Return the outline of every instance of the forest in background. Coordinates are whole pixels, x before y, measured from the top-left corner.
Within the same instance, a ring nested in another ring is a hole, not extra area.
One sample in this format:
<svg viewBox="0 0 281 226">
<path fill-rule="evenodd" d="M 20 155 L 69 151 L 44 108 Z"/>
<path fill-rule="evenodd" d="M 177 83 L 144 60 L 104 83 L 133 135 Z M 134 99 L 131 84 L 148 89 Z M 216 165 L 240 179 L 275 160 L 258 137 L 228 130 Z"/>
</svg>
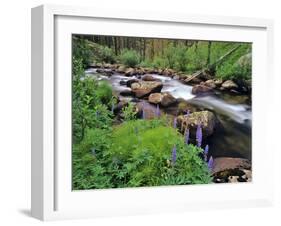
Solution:
<svg viewBox="0 0 281 226">
<path fill-rule="evenodd" d="M 187 40 L 158 39 L 154 38 L 121 37 L 113 36 L 95 36 L 75 35 L 73 41 L 74 56 L 83 59 L 83 65 L 88 66 L 94 63 L 121 63 L 129 67 L 135 67 L 166 68 L 173 69 L 179 72 L 192 74 L 199 70 L 206 69 L 212 75 L 217 78 L 226 79 L 236 79 L 249 80 L 251 77 L 251 57 L 252 47 L 251 43 L 223 42 L 209 41 Z M 247 56 L 240 60 L 241 56 Z"/>
</svg>

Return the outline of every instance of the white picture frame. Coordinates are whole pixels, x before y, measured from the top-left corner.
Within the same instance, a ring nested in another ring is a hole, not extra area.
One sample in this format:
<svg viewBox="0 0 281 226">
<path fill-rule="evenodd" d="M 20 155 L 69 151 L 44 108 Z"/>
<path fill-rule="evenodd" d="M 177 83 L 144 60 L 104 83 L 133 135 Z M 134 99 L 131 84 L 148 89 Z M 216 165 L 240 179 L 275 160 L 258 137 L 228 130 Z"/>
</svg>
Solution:
<svg viewBox="0 0 281 226">
<path fill-rule="evenodd" d="M 268 171 L 272 172 L 273 150 L 266 149 L 268 132 L 266 121 L 267 113 L 264 109 L 266 93 L 263 87 L 270 87 L 273 81 L 272 68 L 273 44 L 273 24 L 271 20 L 247 18 L 175 14 L 164 12 L 160 14 L 151 12 L 127 12 L 76 7 L 49 5 L 44 5 L 32 9 L 32 187 L 32 216 L 42 220 L 49 220 L 137 214 L 183 211 L 200 209 L 259 206 L 272 204 L 273 198 L 273 183 L 272 174 L 267 174 Z M 90 34 L 105 34 L 144 37 L 181 38 L 206 40 L 245 41 L 253 43 L 253 172 L 253 179 L 252 183 L 234 184 L 179 186 L 173 186 L 149 188 L 136 188 L 78 191 L 71 191 L 71 128 L 70 124 L 71 110 L 71 45 L 71 33 Z"/>
</svg>

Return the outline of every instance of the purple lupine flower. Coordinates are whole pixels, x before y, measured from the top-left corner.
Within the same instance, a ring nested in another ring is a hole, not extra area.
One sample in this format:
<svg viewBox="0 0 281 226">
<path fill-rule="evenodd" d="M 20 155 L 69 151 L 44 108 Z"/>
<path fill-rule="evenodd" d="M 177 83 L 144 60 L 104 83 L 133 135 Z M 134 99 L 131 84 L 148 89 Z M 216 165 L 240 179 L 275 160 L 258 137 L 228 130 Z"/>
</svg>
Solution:
<svg viewBox="0 0 281 226">
<path fill-rule="evenodd" d="M 158 117 L 158 119 L 161 115 L 160 109 L 159 108 L 159 104 L 157 104 L 156 113 L 156 117 Z"/>
<path fill-rule="evenodd" d="M 198 148 L 199 147 L 201 147 L 202 141 L 202 130 L 201 123 L 199 123 L 197 127 L 196 134 L 196 139 Z"/>
<path fill-rule="evenodd" d="M 100 112 L 96 111 L 96 117 L 99 117 L 99 113 Z"/>
<path fill-rule="evenodd" d="M 144 108 L 142 111 L 142 119 L 145 119 L 146 118 Z"/>
<path fill-rule="evenodd" d="M 172 151 L 172 160 L 171 161 L 173 166 L 175 164 L 176 160 L 176 145 L 174 145 Z"/>
<path fill-rule="evenodd" d="M 190 132 L 188 128 L 187 128 L 185 132 L 185 144 L 187 144 L 188 146 L 189 140 Z"/>
<path fill-rule="evenodd" d="M 143 103 L 142 108 L 142 119 L 145 119 L 146 115 L 145 114 L 145 106 L 146 108 L 145 103 Z"/>
<path fill-rule="evenodd" d="M 213 168 L 213 157 L 212 156 L 209 158 L 208 165 L 209 170 L 212 170 Z"/>
<path fill-rule="evenodd" d="M 207 160 L 209 149 L 209 145 L 206 145 L 204 151 L 204 161 L 207 162 Z"/>
<path fill-rule="evenodd" d="M 173 122 L 173 126 L 176 130 L 177 126 L 177 117 L 175 117 Z"/>
</svg>

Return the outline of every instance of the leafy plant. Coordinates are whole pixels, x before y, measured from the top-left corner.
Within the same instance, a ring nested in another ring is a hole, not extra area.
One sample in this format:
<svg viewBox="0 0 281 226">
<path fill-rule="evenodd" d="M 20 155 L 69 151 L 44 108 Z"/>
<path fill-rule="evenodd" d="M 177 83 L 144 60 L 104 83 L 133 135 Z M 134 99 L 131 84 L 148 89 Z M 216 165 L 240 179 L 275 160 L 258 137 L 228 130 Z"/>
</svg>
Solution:
<svg viewBox="0 0 281 226">
<path fill-rule="evenodd" d="M 127 66 L 130 67 L 134 67 L 138 64 L 140 63 L 140 57 L 138 53 L 134 50 L 132 50 L 124 49 L 121 53 L 120 58 L 121 62 Z"/>
<path fill-rule="evenodd" d="M 122 110 L 125 122 L 126 121 L 128 121 L 136 119 L 136 112 L 135 107 L 130 101 L 127 106 L 125 106 Z"/>
<path fill-rule="evenodd" d="M 157 120 L 137 120 L 135 121 L 130 121 L 117 127 L 113 131 L 112 147 L 110 150 L 110 154 L 113 158 L 118 159 L 119 165 L 123 176 L 118 175 L 123 179 L 116 186 L 149 186 L 175 184 L 209 183 L 211 179 L 206 163 L 198 155 L 202 153 L 202 149 L 192 145 L 186 145 L 182 136 L 174 129 L 165 125 L 165 123 Z M 172 150 L 175 145 L 177 152 L 177 157 L 174 164 L 172 164 Z M 152 121 L 158 121 L 156 124 Z"/>
<path fill-rule="evenodd" d="M 111 64 L 116 62 L 116 57 L 112 49 L 106 46 L 100 46 L 99 49 L 99 61 L 108 63 L 112 63 Z"/>
<path fill-rule="evenodd" d="M 77 37 L 76 37 L 72 39 L 73 41 L 72 45 L 72 50 L 73 54 L 72 54 L 75 59 L 79 59 L 83 62 L 82 63 L 83 68 L 85 68 L 91 64 L 93 60 L 93 52 L 92 50 L 85 39 Z"/>
</svg>

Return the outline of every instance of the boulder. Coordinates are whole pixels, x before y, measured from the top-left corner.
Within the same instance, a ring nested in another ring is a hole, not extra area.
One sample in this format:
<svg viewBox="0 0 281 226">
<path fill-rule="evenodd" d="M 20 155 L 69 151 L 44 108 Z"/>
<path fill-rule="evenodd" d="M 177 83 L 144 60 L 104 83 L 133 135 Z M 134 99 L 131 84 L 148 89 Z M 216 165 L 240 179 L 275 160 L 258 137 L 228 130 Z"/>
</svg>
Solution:
<svg viewBox="0 0 281 226">
<path fill-rule="evenodd" d="M 152 119 L 158 117 L 156 114 L 156 107 L 152 105 L 151 105 L 148 103 L 142 102 L 138 102 L 136 105 L 135 110 L 136 108 L 137 116 L 141 118 L 144 115 L 145 115 L 145 119 Z M 143 115 L 142 113 L 144 110 L 144 114 Z"/>
<path fill-rule="evenodd" d="M 134 83 L 136 83 L 140 80 L 136 79 L 131 79 L 127 81 L 126 84 L 127 87 L 132 87 L 130 86 Z"/>
<path fill-rule="evenodd" d="M 252 176 L 251 169 L 251 164 L 249 160 L 248 159 L 240 158 L 223 157 L 219 157 L 214 159 L 213 163 L 212 172 L 214 180 L 214 182 L 219 183 L 225 183 L 230 182 L 228 183 L 239 182 L 244 182 L 251 181 Z"/>
<path fill-rule="evenodd" d="M 167 107 L 176 103 L 177 102 L 176 98 L 175 98 L 169 93 L 163 93 L 162 95 L 161 104 L 163 107 Z"/>
<path fill-rule="evenodd" d="M 177 108 L 178 112 L 178 114 L 186 114 L 186 112 L 195 112 L 197 110 L 195 106 L 193 105 L 192 105 L 185 100 L 183 99 L 178 98 L 180 99 L 177 99 L 178 104 Z"/>
<path fill-rule="evenodd" d="M 158 81 L 160 80 L 155 78 L 151 75 L 146 74 L 146 76 L 145 74 L 142 78 L 143 81 Z"/>
<path fill-rule="evenodd" d="M 202 82 L 202 80 L 196 77 L 190 80 L 190 79 L 192 75 L 186 75 L 186 77 L 184 81 L 186 84 L 200 84 L 198 83 Z"/>
<path fill-rule="evenodd" d="M 131 96 L 133 94 L 131 90 L 132 89 L 125 89 L 121 91 L 120 90 L 120 95 L 123 96 Z"/>
<path fill-rule="evenodd" d="M 180 76 L 179 75 L 175 75 L 174 74 L 173 79 L 178 80 L 180 80 Z"/>
<path fill-rule="evenodd" d="M 204 85 L 209 87 L 213 89 L 217 87 L 216 86 L 215 81 L 210 79 L 210 80 L 205 81 L 204 84 Z"/>
<path fill-rule="evenodd" d="M 140 82 L 132 83 L 131 86 L 132 91 L 136 97 L 141 98 L 148 96 L 150 95 L 148 94 L 154 93 L 161 92 L 163 85 L 161 82 L 155 81 L 138 81 Z"/>
<path fill-rule="evenodd" d="M 116 70 L 116 72 L 121 73 L 125 73 L 126 67 L 124 65 L 120 65 Z"/>
<path fill-rule="evenodd" d="M 160 104 L 162 100 L 163 96 L 161 93 L 151 93 L 149 96 L 148 101 L 153 104 Z"/>
<path fill-rule="evenodd" d="M 144 69 L 140 67 L 140 68 L 135 69 L 135 74 L 140 75 L 141 75 L 145 74 L 145 70 Z"/>
<path fill-rule="evenodd" d="M 237 89 L 238 87 L 238 85 L 231 80 L 226 80 L 228 81 L 223 82 L 221 86 L 222 88 L 226 90 Z"/>
<path fill-rule="evenodd" d="M 216 123 L 216 119 L 214 114 L 212 112 L 208 111 L 198 111 L 200 112 L 195 112 L 188 115 L 181 115 L 177 117 L 177 124 L 181 132 L 184 132 L 188 128 L 190 131 L 191 137 L 192 135 L 194 139 L 195 137 L 196 131 L 199 124 L 201 125 L 203 137 L 207 137 L 213 134 L 215 127 Z"/>
<path fill-rule="evenodd" d="M 134 68 L 127 68 L 124 73 L 125 73 L 125 76 L 131 76 L 135 74 L 135 72 Z"/>
<path fill-rule="evenodd" d="M 111 69 L 106 69 L 98 68 L 96 71 L 96 72 L 109 77 L 112 76 L 113 72 Z"/>
<path fill-rule="evenodd" d="M 201 85 L 197 85 L 193 86 L 192 90 L 192 94 L 197 95 L 199 95 L 212 92 L 213 90 L 212 88 L 205 85 L 199 84 Z"/>
<path fill-rule="evenodd" d="M 127 85 L 127 81 L 123 80 L 122 80 L 118 83 L 121 85 L 127 86 L 125 85 Z"/>
<path fill-rule="evenodd" d="M 222 79 L 215 79 L 214 82 L 216 86 L 221 86 L 223 82 Z"/>
<path fill-rule="evenodd" d="M 209 71 L 207 70 L 203 70 L 205 71 L 202 71 L 198 77 L 200 79 L 205 81 L 208 80 L 212 79 L 212 77 Z"/>
</svg>

